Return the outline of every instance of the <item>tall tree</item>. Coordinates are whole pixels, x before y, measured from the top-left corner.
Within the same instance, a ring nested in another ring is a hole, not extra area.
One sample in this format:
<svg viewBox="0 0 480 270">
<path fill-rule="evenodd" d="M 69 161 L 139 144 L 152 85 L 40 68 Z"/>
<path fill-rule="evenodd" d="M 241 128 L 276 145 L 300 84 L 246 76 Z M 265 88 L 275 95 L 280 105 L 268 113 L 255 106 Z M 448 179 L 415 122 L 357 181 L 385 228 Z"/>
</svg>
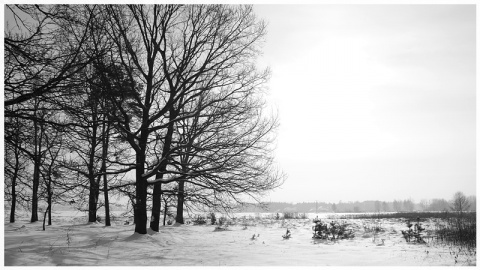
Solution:
<svg viewBox="0 0 480 270">
<path fill-rule="evenodd" d="M 95 73 L 86 69 L 81 74 L 82 79 L 86 81 L 78 85 L 76 98 L 67 103 L 64 103 L 65 113 L 68 121 L 77 123 L 68 127 L 69 136 L 67 143 L 71 153 L 69 160 L 63 165 L 72 171 L 74 171 L 81 175 L 86 181 L 88 189 L 88 222 L 95 222 L 97 214 L 96 211 L 99 197 L 101 176 L 100 173 L 104 165 L 103 150 L 101 149 L 107 146 L 104 143 L 104 125 L 101 110 L 102 95 L 100 90 L 91 82 Z"/>
<path fill-rule="evenodd" d="M 45 149 L 43 145 L 45 128 L 45 124 L 59 124 L 51 122 L 44 117 L 47 111 L 53 114 L 55 110 L 60 110 L 58 100 L 67 96 L 72 100 L 71 89 L 76 82 L 74 79 L 94 58 L 84 52 L 84 48 L 89 36 L 90 26 L 93 16 L 93 9 L 85 9 L 81 6 L 57 5 L 7 5 L 6 10 L 9 16 L 13 18 L 5 31 L 5 90 L 5 117 L 29 119 L 32 123 L 32 149 L 29 153 L 33 163 L 32 192 L 32 222 L 37 221 L 38 193 L 40 174 Z M 6 139 L 10 138 L 7 133 Z"/>
<path fill-rule="evenodd" d="M 31 222 L 35 222 L 38 221 L 38 192 L 40 181 L 40 171 L 44 156 L 46 150 L 44 146 L 45 126 L 42 120 L 45 119 L 46 114 L 46 110 L 38 110 L 40 103 L 39 99 L 35 98 L 34 100 L 33 115 L 33 144 L 32 142 L 33 151 L 27 152 L 30 156 L 33 162 L 33 172 L 32 195 Z"/>
<path fill-rule="evenodd" d="M 160 59 L 160 50 L 164 48 L 163 40 L 166 34 L 166 28 L 175 11 L 179 7 L 171 6 L 165 8 L 157 6 L 106 6 L 105 11 L 109 16 L 109 37 L 116 43 L 115 53 L 119 55 L 120 64 L 128 82 L 119 94 L 124 94 L 123 98 L 119 96 L 111 96 L 111 102 L 115 109 L 109 116 L 118 132 L 123 135 L 125 140 L 129 143 L 136 155 L 134 168 L 136 172 L 135 181 L 135 199 L 134 203 L 135 231 L 142 234 L 146 234 L 147 216 L 147 179 L 156 174 L 159 162 L 152 161 L 147 158 L 150 150 L 148 144 L 155 129 L 163 128 L 159 122 L 168 111 L 169 107 L 173 104 L 175 96 L 162 94 L 166 89 L 161 87 L 165 80 L 162 67 L 159 63 Z"/>
<path fill-rule="evenodd" d="M 101 182 L 103 175 L 104 195 L 108 193 L 107 180 L 108 139 L 110 131 L 110 123 L 107 123 L 106 111 L 112 109 L 107 99 L 107 95 L 112 95 L 104 85 L 107 75 L 98 75 L 106 71 L 106 68 L 110 68 L 111 62 L 111 51 L 113 44 L 107 37 L 107 31 L 105 14 L 96 6 L 81 6 L 72 17 L 76 17 L 88 31 L 88 36 L 81 49 L 81 57 L 93 60 L 81 70 L 77 75 L 72 77 L 72 81 L 78 82 L 72 88 L 76 89 L 75 94 L 76 99 L 62 100 L 62 104 L 70 122 L 75 123 L 69 126 L 69 132 L 74 134 L 68 146 L 76 153 L 71 158 L 76 162 L 69 162 L 65 164 L 71 170 L 76 171 L 88 180 L 88 222 L 95 222 L 97 213 Z M 108 209 L 108 195 L 105 201 Z M 90 21 L 82 21 L 88 17 Z"/>
<path fill-rule="evenodd" d="M 261 111 L 261 106 L 252 107 L 254 96 L 260 90 L 268 75 L 268 71 L 258 71 L 255 67 L 255 57 L 259 54 L 258 46 L 265 33 L 265 23 L 256 19 L 251 6 L 210 6 L 189 6 L 182 9 L 176 20 L 177 28 L 169 34 L 170 39 L 166 40 L 168 51 L 161 54 L 167 69 L 166 75 L 167 81 L 177 82 L 177 85 L 169 85 L 170 91 L 179 94 L 178 102 L 173 104 L 174 110 L 170 109 L 170 122 L 182 123 L 183 129 L 188 125 L 194 125 L 183 133 L 175 149 L 168 145 L 162 149 L 163 153 L 181 151 L 180 164 L 177 170 L 168 170 L 164 163 L 156 177 L 156 182 L 163 178 L 165 169 L 170 175 L 169 179 L 178 177 L 179 197 L 177 221 L 181 222 L 183 187 L 187 178 L 198 179 L 203 175 L 203 181 L 208 181 L 207 185 L 214 184 L 205 177 L 213 168 L 202 168 L 203 171 L 187 169 L 187 162 L 194 160 L 206 162 L 205 157 L 206 152 L 213 151 L 214 146 L 195 156 L 191 151 L 198 151 L 200 144 L 192 146 L 191 138 L 198 139 L 204 133 L 203 139 L 206 146 L 214 141 L 209 132 L 229 129 L 231 136 L 224 136 L 225 141 L 217 140 L 217 151 L 221 148 L 230 149 L 230 154 L 235 152 L 234 138 L 232 124 L 233 112 L 237 113 L 237 128 L 247 130 L 255 125 L 259 129 L 271 129 L 273 125 L 262 123 L 256 117 L 253 110 Z M 153 198 L 152 221 L 157 222 L 159 196 L 155 189 L 161 186 L 156 184 Z M 170 143 L 171 129 L 167 129 L 164 141 Z M 242 123 L 244 117 L 249 114 L 251 123 Z M 257 134 L 245 137 L 253 143 Z M 159 226 L 151 222 L 151 227 L 154 231 Z M 217 177 L 222 169 L 227 170 L 226 166 L 217 169 Z M 162 180 L 163 184 L 170 180 Z M 215 195 L 211 191 L 208 196 Z M 211 166 L 216 161 L 210 161 Z M 236 160 L 240 160 L 240 153 Z M 177 131 L 181 128 L 177 125 Z"/>
<path fill-rule="evenodd" d="M 21 149 L 25 149 L 24 134 L 25 130 L 24 121 L 18 118 L 7 118 L 5 122 L 5 130 L 11 130 L 4 133 L 9 134 L 10 138 L 5 140 L 4 150 L 5 152 L 4 161 L 5 191 L 5 199 L 9 199 L 11 203 L 10 214 L 10 222 L 15 223 L 15 215 L 18 197 L 21 192 L 17 187 L 22 182 L 22 178 L 26 178 L 27 159 Z"/>
<path fill-rule="evenodd" d="M 48 213 L 48 225 L 52 225 L 52 206 L 54 194 L 54 178 L 60 177 L 59 169 L 59 165 L 57 161 L 61 154 L 62 146 L 62 135 L 63 131 L 61 129 L 51 128 L 45 133 L 46 155 L 46 161 L 42 163 L 41 173 L 45 187 L 45 195 L 47 202 L 47 208 L 45 212 L 43 224 L 43 230 L 45 230 L 45 217 Z"/>
<path fill-rule="evenodd" d="M 177 181 L 184 176 L 179 170 L 168 170 L 168 161 L 178 145 L 170 147 L 168 141 L 173 138 L 172 123 L 194 117 L 196 111 L 180 110 L 187 104 L 208 92 L 218 92 L 227 87 L 241 88 L 242 84 L 250 86 L 257 84 L 251 81 L 264 81 L 253 67 L 252 59 L 258 54 L 258 43 L 265 33 L 265 24 L 254 17 L 252 6 L 195 5 L 187 6 L 168 5 L 164 6 L 107 6 L 105 11 L 109 14 L 110 38 L 116 42 L 116 52 L 119 56 L 124 71 L 128 73 L 131 84 L 131 98 L 126 102 L 113 100 L 118 112 L 109 117 L 115 121 L 114 127 L 127 139 L 136 154 L 136 196 L 135 200 L 136 232 L 146 233 L 145 225 L 147 220 L 146 209 L 147 187 L 154 183 L 151 228 L 157 230 L 159 224 L 161 184 Z M 133 104 L 137 111 L 126 107 Z M 163 144 L 158 145 L 159 139 Z"/>
<path fill-rule="evenodd" d="M 452 200 L 452 204 L 451 209 L 454 211 L 460 212 L 461 213 L 465 211 L 468 211 L 470 207 L 470 203 L 464 193 L 459 191 L 455 193 Z"/>
<path fill-rule="evenodd" d="M 275 119 L 264 117 L 261 113 L 263 104 L 261 98 L 257 94 L 256 84 L 241 87 L 221 88 L 218 93 L 212 92 L 210 96 L 201 97 L 191 106 L 196 109 L 196 117 L 182 120 L 177 123 L 179 133 L 177 137 L 179 138 L 177 150 L 175 151 L 177 171 L 183 176 L 178 182 L 177 222 L 183 223 L 183 208 L 184 186 L 187 183 L 202 189 L 195 194 L 196 197 L 203 196 L 208 206 L 222 208 L 227 210 L 242 202 L 241 198 L 247 195 L 255 199 L 257 195 L 281 185 L 282 175 L 277 173 L 273 165 L 270 146 L 273 139 L 272 132 L 276 125 Z M 262 81 L 251 80 L 258 83 Z"/>
<path fill-rule="evenodd" d="M 24 142 L 23 146 L 19 141 L 9 140 L 8 143 L 13 144 L 14 147 L 22 151 L 24 155 L 28 157 L 32 163 L 33 171 L 30 183 L 27 184 L 31 192 L 31 222 L 35 222 L 38 221 L 38 211 L 39 191 L 42 166 L 46 158 L 46 152 L 52 147 L 53 143 L 45 140 L 47 135 L 49 126 L 48 122 L 51 122 L 52 117 L 55 113 L 42 106 L 43 100 L 38 97 L 34 98 L 25 103 L 33 103 L 32 108 L 32 114 L 31 121 L 23 121 L 23 123 L 33 130 L 29 132 L 25 132 L 23 138 Z"/>
<path fill-rule="evenodd" d="M 100 171 L 103 175 L 103 190 L 104 196 L 105 218 L 105 226 L 111 226 L 110 219 L 110 209 L 108 189 L 107 163 L 109 146 L 110 132 L 110 124 L 106 122 L 106 116 L 104 113 L 102 132 L 103 136 L 102 137 L 102 162 Z"/>
</svg>

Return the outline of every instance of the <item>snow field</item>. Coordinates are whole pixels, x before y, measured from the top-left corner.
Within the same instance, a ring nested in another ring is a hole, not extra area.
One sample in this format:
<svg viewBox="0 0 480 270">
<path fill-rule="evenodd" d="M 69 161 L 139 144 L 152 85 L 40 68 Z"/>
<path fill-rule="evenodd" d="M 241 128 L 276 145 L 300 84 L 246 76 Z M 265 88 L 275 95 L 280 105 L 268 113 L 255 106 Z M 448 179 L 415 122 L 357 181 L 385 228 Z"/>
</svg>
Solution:
<svg viewBox="0 0 480 270">
<path fill-rule="evenodd" d="M 4 232 L 5 266 L 65 266 L 69 265 L 82 266 L 270 266 L 419 266 L 476 265 L 476 258 L 460 254 L 456 264 L 449 247 L 429 244 L 425 245 L 406 243 L 400 231 L 406 228 L 399 220 L 381 220 L 381 227 L 385 230 L 377 234 L 364 231 L 364 225 L 375 221 L 355 220 L 346 220 L 355 231 L 355 239 L 333 241 L 312 239 L 312 219 L 294 220 L 279 220 L 264 218 L 249 219 L 245 220 L 237 219 L 234 224 L 218 230 L 215 225 L 183 225 L 161 226 L 158 233 L 149 230 L 147 235 L 134 234 L 134 225 L 124 225 L 124 220 L 117 219 L 109 228 L 100 223 L 85 223 L 84 216 L 57 215 L 52 226 L 47 226 L 46 231 L 42 231 L 42 222 L 30 223 L 26 217 L 12 224 L 5 219 Z M 286 240 L 282 238 L 288 228 L 293 236 Z"/>
</svg>

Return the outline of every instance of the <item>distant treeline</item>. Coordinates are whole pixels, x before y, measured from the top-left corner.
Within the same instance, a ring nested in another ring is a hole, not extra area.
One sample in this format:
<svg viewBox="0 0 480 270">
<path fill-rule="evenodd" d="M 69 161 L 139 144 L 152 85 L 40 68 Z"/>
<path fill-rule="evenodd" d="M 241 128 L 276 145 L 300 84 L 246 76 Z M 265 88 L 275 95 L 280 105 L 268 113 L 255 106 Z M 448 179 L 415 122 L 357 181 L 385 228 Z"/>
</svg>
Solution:
<svg viewBox="0 0 480 270">
<path fill-rule="evenodd" d="M 376 212 L 400 212 L 423 211 L 451 211 L 452 203 L 453 202 L 443 199 L 422 200 L 417 203 L 410 199 L 408 200 L 378 201 L 371 200 L 367 201 L 343 202 L 334 203 L 316 202 L 289 203 L 283 202 L 271 202 L 265 203 L 263 208 L 255 205 L 244 207 L 239 211 L 244 212 L 269 212 L 273 213 L 280 212 L 299 212 L 303 213 L 326 212 L 349 213 Z M 476 211 L 476 196 L 467 197 L 471 207 L 467 210 Z"/>
</svg>

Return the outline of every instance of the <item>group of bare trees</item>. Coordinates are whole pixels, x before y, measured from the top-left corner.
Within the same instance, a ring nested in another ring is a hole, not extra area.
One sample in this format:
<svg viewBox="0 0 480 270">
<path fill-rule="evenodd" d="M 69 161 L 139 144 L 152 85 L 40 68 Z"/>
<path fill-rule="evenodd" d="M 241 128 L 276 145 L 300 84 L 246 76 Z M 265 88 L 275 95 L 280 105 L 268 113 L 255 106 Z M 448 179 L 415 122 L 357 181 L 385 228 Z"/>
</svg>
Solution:
<svg viewBox="0 0 480 270">
<path fill-rule="evenodd" d="M 147 233 L 148 209 L 152 210 L 149 227 L 158 232 L 162 201 L 167 202 L 166 198 L 176 198 L 176 222 L 183 223 L 183 209 L 203 207 L 228 210 L 249 198 L 259 199 L 262 194 L 280 185 L 283 179 L 272 160 L 272 141 L 278 122 L 274 115 L 266 111 L 263 92 L 270 72 L 256 68 L 255 61 L 266 30 L 264 22 L 256 18 L 251 6 L 198 5 L 53 5 L 7 5 L 8 21 L 5 32 L 5 198 L 11 202 L 11 223 L 17 202 L 27 205 L 32 211 L 32 222 L 37 221 L 38 201 L 43 198 L 47 201 L 50 224 L 52 200 L 74 203 L 88 210 L 88 221 L 95 221 L 97 208 L 104 205 L 109 226 L 108 201 L 109 192 L 127 195 L 133 205 L 136 233 Z"/>
</svg>

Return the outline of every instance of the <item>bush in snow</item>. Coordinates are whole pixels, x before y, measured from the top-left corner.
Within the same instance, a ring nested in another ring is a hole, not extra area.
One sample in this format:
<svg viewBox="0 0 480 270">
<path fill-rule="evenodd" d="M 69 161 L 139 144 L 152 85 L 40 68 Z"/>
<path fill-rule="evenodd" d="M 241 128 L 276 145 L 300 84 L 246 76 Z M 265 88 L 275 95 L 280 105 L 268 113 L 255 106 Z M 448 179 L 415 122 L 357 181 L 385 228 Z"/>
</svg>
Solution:
<svg viewBox="0 0 480 270">
<path fill-rule="evenodd" d="M 202 216 L 198 215 L 192 220 L 192 221 L 194 225 L 201 225 L 206 224 L 206 218 Z"/>
<path fill-rule="evenodd" d="M 354 233 L 352 229 L 347 227 L 349 226 L 345 223 L 340 224 L 334 221 L 329 222 L 331 223 L 323 222 L 319 220 L 314 220 L 315 224 L 312 228 L 314 230 L 314 234 L 312 238 L 317 239 L 326 239 L 330 240 L 343 239 L 350 239 L 355 237 Z"/>
<path fill-rule="evenodd" d="M 406 224 L 408 228 L 407 230 L 403 230 L 401 231 L 403 236 L 407 242 L 409 242 L 413 239 L 416 243 L 426 243 L 423 238 L 422 235 L 424 228 L 421 226 L 419 217 L 418 219 L 417 217 L 417 222 L 414 227 L 414 229 L 412 229 L 413 224 L 409 222 L 411 221 L 407 219 L 407 224 Z"/>
<path fill-rule="evenodd" d="M 216 222 L 216 218 L 215 213 L 210 213 L 211 226 L 212 224 L 213 226 Z"/>
</svg>

